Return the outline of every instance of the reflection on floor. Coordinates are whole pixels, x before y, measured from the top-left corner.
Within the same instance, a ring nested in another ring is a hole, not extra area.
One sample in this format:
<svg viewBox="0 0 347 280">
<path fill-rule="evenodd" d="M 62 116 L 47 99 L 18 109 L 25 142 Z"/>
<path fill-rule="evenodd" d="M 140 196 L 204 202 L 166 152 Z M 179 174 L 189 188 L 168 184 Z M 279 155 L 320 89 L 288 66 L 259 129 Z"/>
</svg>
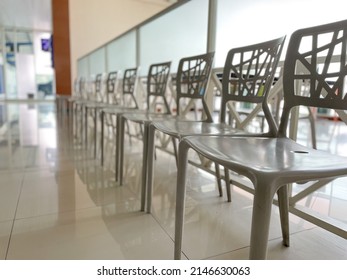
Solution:
<svg viewBox="0 0 347 280">
<path fill-rule="evenodd" d="M 131 143 L 127 142 L 124 186 L 119 186 L 114 179 L 113 140 L 106 142 L 107 157 L 104 166 L 100 166 L 99 149 L 95 160 L 90 137 L 88 149 L 72 136 L 67 120 L 62 116 L 56 117 L 53 103 L 35 104 L 0 104 L 0 259 L 173 259 L 176 169 L 174 157 L 158 150 L 155 166 L 155 180 L 152 215 L 140 212 L 139 194 L 141 178 L 141 141 L 133 139 Z M 191 166 L 189 170 L 189 180 L 183 250 L 185 259 L 247 259 L 248 255 L 252 202 L 252 195 L 236 187 L 232 191 L 233 202 L 227 203 L 225 197 L 218 197 L 214 176 Z M 347 241 L 291 214 L 291 248 L 282 248 L 278 211 L 274 205 L 271 226 L 268 259 L 347 259 Z M 346 180 L 339 180 L 316 192 L 301 203 L 346 224 L 347 195 Z M 320 119 L 318 129 L 318 147 L 346 155 L 347 133 L 339 123 Z M 300 125 L 299 140 L 307 143 L 307 123 Z"/>
</svg>

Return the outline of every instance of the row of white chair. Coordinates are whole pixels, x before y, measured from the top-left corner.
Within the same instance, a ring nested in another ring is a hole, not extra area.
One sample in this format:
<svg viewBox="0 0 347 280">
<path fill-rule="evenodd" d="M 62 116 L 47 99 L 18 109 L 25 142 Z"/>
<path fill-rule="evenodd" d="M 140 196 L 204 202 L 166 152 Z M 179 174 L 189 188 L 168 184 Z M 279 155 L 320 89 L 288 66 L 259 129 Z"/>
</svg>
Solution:
<svg viewBox="0 0 347 280">
<path fill-rule="evenodd" d="M 116 179 L 123 183 L 123 163 L 125 124 L 130 121 L 141 124 L 143 128 L 143 156 L 141 210 L 144 210 L 147 202 L 147 212 L 151 212 L 154 156 L 157 130 L 179 140 L 176 207 L 175 240 L 175 258 L 180 260 L 182 247 L 188 155 L 190 148 L 215 163 L 217 175 L 221 164 L 224 168 L 229 202 L 231 198 L 229 187 L 229 169 L 250 179 L 254 186 L 254 197 L 250 249 L 250 259 L 265 259 L 267 254 L 267 246 L 271 213 L 274 196 L 277 192 L 280 211 L 283 239 L 283 244 L 289 246 L 288 190 L 287 185 L 291 183 L 311 181 L 327 178 L 335 178 L 347 175 L 347 159 L 300 145 L 286 136 L 291 110 L 299 106 L 319 107 L 340 110 L 347 110 L 347 97 L 345 88 L 347 43 L 347 20 L 334 23 L 298 30 L 290 36 L 281 78 L 278 82 L 283 83 L 283 98 L 284 102 L 279 127 L 268 105 L 268 96 L 271 89 L 285 39 L 284 37 L 254 45 L 232 49 L 228 54 L 223 70 L 220 122 L 213 122 L 212 114 L 206 101 L 206 93 L 212 67 L 213 53 L 181 59 L 175 80 L 177 114 L 173 117 L 168 106 L 165 114 L 147 110 L 139 110 L 137 105 L 130 109 L 122 104 L 107 106 L 90 104 L 85 108 L 101 108 L 102 114 L 113 114 L 116 119 L 114 128 L 116 132 Z M 234 128 L 227 124 L 225 120 L 228 102 L 244 102 L 261 104 L 269 130 L 260 134 Z M 147 106 L 151 105 L 150 96 L 165 98 L 165 94 L 170 72 L 170 62 L 151 65 L 147 80 Z M 191 120 L 182 114 L 181 100 L 186 98 L 200 100 L 204 112 L 202 121 Z M 339 56 L 338 62 L 332 60 L 332 56 Z M 325 57 L 323 65 L 317 58 Z M 306 87 L 301 87 L 304 80 Z"/>
</svg>

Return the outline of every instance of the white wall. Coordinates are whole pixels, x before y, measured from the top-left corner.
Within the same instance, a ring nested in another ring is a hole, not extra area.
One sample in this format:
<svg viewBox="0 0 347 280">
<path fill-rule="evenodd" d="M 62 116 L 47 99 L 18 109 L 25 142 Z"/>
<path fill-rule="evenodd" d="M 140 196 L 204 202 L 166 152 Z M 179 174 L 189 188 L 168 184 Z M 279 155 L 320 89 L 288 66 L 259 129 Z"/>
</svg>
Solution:
<svg viewBox="0 0 347 280">
<path fill-rule="evenodd" d="M 70 45 L 72 70 L 72 81 L 75 79 L 77 71 L 77 59 L 92 51 L 123 33 L 169 6 L 172 3 L 168 1 L 148 0 L 69 0 L 69 7 L 70 31 Z"/>
<path fill-rule="evenodd" d="M 287 34 L 287 43 L 291 33 L 297 29 L 347 19 L 346 8 L 347 0 L 247 0 L 238 1 L 236 0 L 218 0 L 217 30 L 216 43 L 216 66 L 220 67 L 224 65 L 227 52 L 232 48 L 250 44 L 254 44 L 263 41 L 273 39 Z"/>
</svg>

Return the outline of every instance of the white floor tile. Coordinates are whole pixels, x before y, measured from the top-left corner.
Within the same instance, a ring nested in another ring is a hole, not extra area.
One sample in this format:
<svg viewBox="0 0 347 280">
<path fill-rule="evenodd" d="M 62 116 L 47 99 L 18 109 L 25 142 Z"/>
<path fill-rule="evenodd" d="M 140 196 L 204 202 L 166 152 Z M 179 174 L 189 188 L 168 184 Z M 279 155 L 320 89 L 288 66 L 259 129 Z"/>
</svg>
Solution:
<svg viewBox="0 0 347 280">
<path fill-rule="evenodd" d="M 13 223 L 12 221 L 9 221 L 5 222 L 0 222 L 0 260 L 2 260 L 6 259 L 7 250 L 11 234 L 11 231 Z"/>
<path fill-rule="evenodd" d="M 142 141 L 126 139 L 124 182 L 123 187 L 116 182 L 114 173 L 115 161 L 114 138 L 105 142 L 105 166 L 100 166 L 100 146 L 97 151 L 97 158 L 94 158 L 92 136 L 87 147 L 68 133 L 66 124 L 55 123 L 53 102 L 38 114 L 38 118 L 33 127 L 39 137 L 25 140 L 35 141 L 34 145 L 26 145 L 20 136 L 22 127 L 14 125 L 11 132 L 12 138 L 5 135 L 0 150 L 0 259 L 172 259 L 173 257 L 177 166 L 173 156 L 158 150 L 156 156 L 152 205 L 152 215 L 140 212 L 140 201 L 142 158 Z M 185 222 L 182 259 L 248 259 L 253 195 L 236 187 L 232 187 L 232 202 L 227 202 L 225 190 L 223 197 L 219 196 L 214 177 L 190 165 L 188 175 Z M 269 242 L 268 259 L 347 259 L 347 241 L 316 226 L 294 215 L 290 215 L 291 247 L 282 247 L 278 208 L 273 205 Z M 346 224 L 347 203 L 346 179 L 341 179 L 321 189 L 298 203 Z M 331 130 L 331 122 L 321 122 L 317 128 L 318 146 L 333 152 L 340 152 L 344 150 L 345 134 L 339 127 Z M 341 137 L 328 142 L 326 132 L 339 130 L 343 132 Z M 305 135 L 306 126 L 300 128 L 299 140 L 310 145 L 310 140 Z M 294 185 L 294 193 L 301 191 L 305 185 Z M 14 103 L 10 106 L 21 108 L 18 104 Z M 18 122 L 19 115 L 11 123 Z M 93 129 L 89 129 L 90 137 Z"/>
<path fill-rule="evenodd" d="M 129 203 L 93 208 L 77 211 L 17 220 L 14 225 L 9 252 L 7 258 L 10 259 L 168 259 L 172 258 L 173 246 L 173 242 L 156 222 L 151 215 L 138 211 L 138 202 Z"/>
</svg>

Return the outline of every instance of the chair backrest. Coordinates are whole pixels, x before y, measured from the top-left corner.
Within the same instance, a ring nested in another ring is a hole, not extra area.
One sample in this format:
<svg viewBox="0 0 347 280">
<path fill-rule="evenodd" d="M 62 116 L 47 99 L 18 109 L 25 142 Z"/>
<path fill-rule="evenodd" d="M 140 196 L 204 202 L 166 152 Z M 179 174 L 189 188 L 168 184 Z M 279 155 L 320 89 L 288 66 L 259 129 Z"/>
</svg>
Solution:
<svg viewBox="0 0 347 280">
<path fill-rule="evenodd" d="M 96 101 L 102 101 L 102 74 L 100 73 L 101 74 L 97 74 L 95 78 L 95 95 Z"/>
<path fill-rule="evenodd" d="M 108 104 L 115 103 L 116 101 L 116 88 L 117 84 L 118 72 L 117 71 L 113 71 L 108 73 L 106 81 L 106 101 Z"/>
<path fill-rule="evenodd" d="M 170 74 L 170 72 L 171 62 L 166 62 L 162 63 L 154 64 L 150 65 L 148 74 L 147 79 L 147 105 L 149 110 L 150 108 L 151 100 L 151 96 L 155 98 L 159 97 L 163 99 L 164 104 L 166 111 L 166 113 L 170 113 L 170 110 L 168 102 L 165 95 Z"/>
<path fill-rule="evenodd" d="M 202 102 L 204 112 L 206 115 L 206 121 L 212 122 L 212 116 L 209 110 L 205 100 L 205 95 L 210 77 L 213 61 L 214 56 L 214 52 L 204 54 L 190 57 L 182 58 L 179 63 L 176 79 L 176 88 L 177 94 L 176 98 L 177 110 L 177 115 L 180 115 L 182 109 L 180 104 L 181 98 L 200 99 Z"/>
<path fill-rule="evenodd" d="M 289 42 L 283 69 L 283 82 L 284 106 L 278 133 L 278 137 L 285 137 L 291 109 L 296 106 L 300 105 L 313 107 L 326 108 L 338 110 L 347 110 L 346 78 L 347 72 L 347 20 L 337 22 L 308 28 L 298 30 L 292 34 Z"/>
<path fill-rule="evenodd" d="M 131 69 L 126 69 L 124 73 L 122 87 L 122 93 L 123 103 L 124 103 L 128 102 L 125 99 L 128 95 L 133 103 L 134 101 L 135 107 L 136 108 L 138 108 L 138 104 L 136 100 L 135 94 L 137 82 L 137 76 L 138 68 L 129 68 Z"/>
<path fill-rule="evenodd" d="M 231 49 L 228 53 L 223 70 L 222 83 L 222 93 L 221 104 L 220 121 L 225 122 L 228 101 L 244 102 L 257 104 L 265 102 L 265 99 L 272 86 L 277 69 L 277 67 L 282 51 L 285 39 L 285 37 L 281 37 L 273 40 L 238 48 Z M 277 132 L 277 127 L 271 116 L 267 119 L 269 126 L 269 130 Z"/>
<path fill-rule="evenodd" d="M 84 99 L 86 99 L 86 79 L 85 77 L 81 77 L 79 80 L 79 96 Z"/>
<path fill-rule="evenodd" d="M 77 77 L 74 79 L 73 86 L 73 95 L 76 97 L 80 97 L 79 84 L 80 80 L 81 79 Z"/>
</svg>

